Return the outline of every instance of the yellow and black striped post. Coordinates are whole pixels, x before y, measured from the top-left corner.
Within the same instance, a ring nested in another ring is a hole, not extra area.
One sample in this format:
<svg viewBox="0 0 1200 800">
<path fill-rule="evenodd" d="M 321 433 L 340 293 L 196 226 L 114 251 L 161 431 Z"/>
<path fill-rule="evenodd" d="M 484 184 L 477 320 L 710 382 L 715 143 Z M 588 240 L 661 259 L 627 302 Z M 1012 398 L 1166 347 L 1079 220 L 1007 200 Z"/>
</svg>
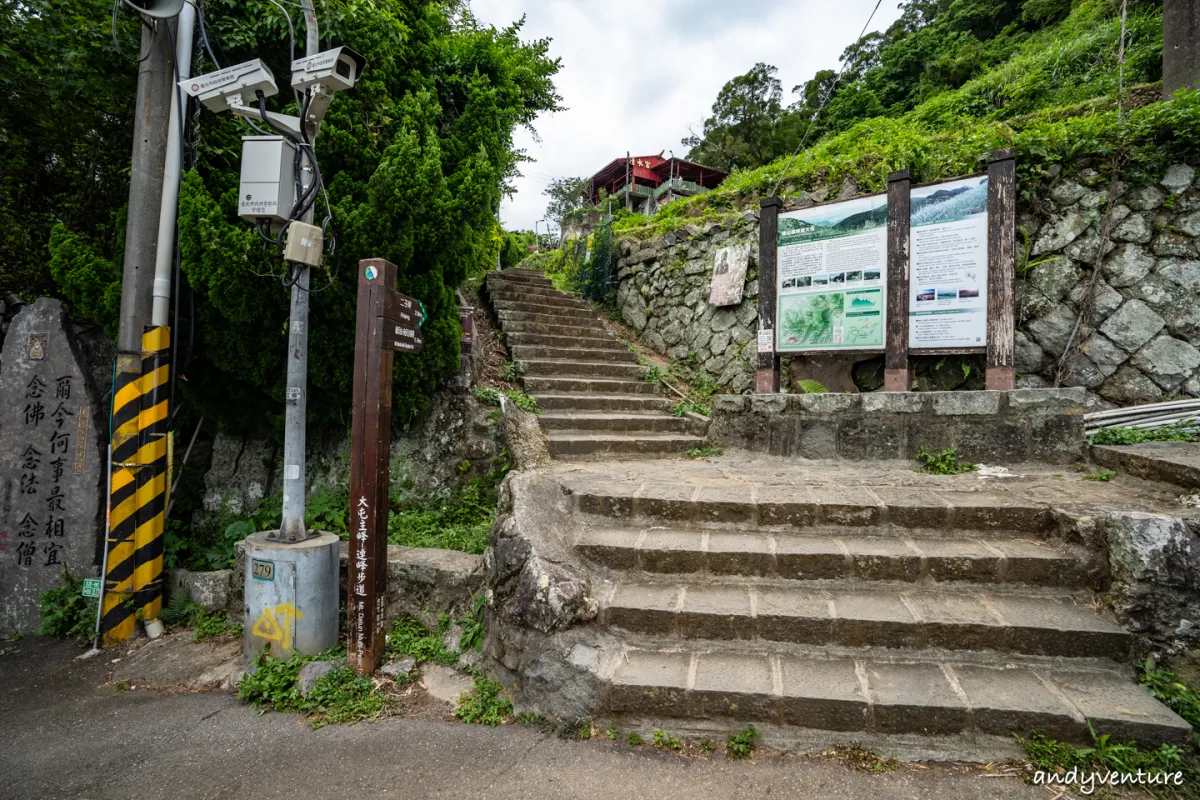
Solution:
<svg viewBox="0 0 1200 800">
<path fill-rule="evenodd" d="M 138 424 L 141 407 L 142 353 L 119 353 L 117 361 L 113 391 L 111 456 L 112 460 L 106 564 L 105 584 L 102 605 L 101 629 L 106 643 L 115 644 L 129 638 L 134 633 L 135 613 L 126 602 L 132 596 L 135 562 L 134 534 L 136 527 L 137 456 L 139 447 Z"/>
<path fill-rule="evenodd" d="M 139 461 L 141 466 L 137 475 L 137 525 L 134 536 L 135 558 L 134 590 L 136 607 L 146 620 L 158 619 L 162 609 L 163 545 L 167 488 L 168 442 L 167 436 L 169 421 L 168 407 L 170 330 L 167 326 L 147 327 L 142 339 L 143 351 L 141 393 L 141 411 L 139 415 Z"/>
<path fill-rule="evenodd" d="M 159 618 L 162 607 L 163 540 L 167 488 L 168 428 L 169 327 L 147 327 L 142 340 L 142 353 L 119 355 L 113 407 L 113 473 L 110 500 L 110 528 L 102 626 L 106 642 L 115 643 L 132 636 L 137 611 L 146 620 Z"/>
</svg>

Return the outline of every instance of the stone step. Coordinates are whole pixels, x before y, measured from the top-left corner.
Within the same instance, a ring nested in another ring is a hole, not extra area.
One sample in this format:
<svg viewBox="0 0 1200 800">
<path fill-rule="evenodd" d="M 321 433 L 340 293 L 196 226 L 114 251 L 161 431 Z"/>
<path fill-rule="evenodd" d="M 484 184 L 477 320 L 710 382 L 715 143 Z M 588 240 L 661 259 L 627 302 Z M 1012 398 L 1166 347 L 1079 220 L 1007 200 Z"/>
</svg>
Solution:
<svg viewBox="0 0 1200 800">
<path fill-rule="evenodd" d="M 606 332 L 598 317 L 593 313 L 572 310 L 559 313 L 547 313 L 507 308 L 496 308 L 497 316 L 500 321 L 502 329 L 509 330 L 508 322 L 521 322 L 534 323 L 539 327 L 531 328 L 539 332 L 552 332 L 539 326 L 566 326 L 587 329 L 589 336 L 599 336 Z"/>
<path fill-rule="evenodd" d="M 623 433 L 666 432 L 700 435 L 704 434 L 703 425 L 686 417 L 676 417 L 667 413 L 595 412 L 567 411 L 551 412 L 544 409 L 538 418 L 545 430 L 604 431 Z"/>
<path fill-rule="evenodd" d="M 530 319 L 519 312 L 505 312 L 500 318 L 502 330 L 508 335 L 515 334 L 528 334 L 583 339 L 613 341 L 599 319 L 582 322 L 572 321 L 565 322 L 555 317 L 548 317 L 544 320 Z"/>
<path fill-rule="evenodd" d="M 632 582 L 618 584 L 600 612 L 604 625 L 636 633 L 675 639 L 760 640 L 801 644 L 914 649 L 935 648 L 966 651 L 996 651 L 1060 657 L 1127 659 L 1132 641 L 1130 634 L 1083 603 L 1085 596 L 1008 594 L 972 587 L 904 588 L 802 588 L 709 581 L 699 582 Z"/>
<path fill-rule="evenodd" d="M 545 334 L 520 331 L 506 332 L 506 343 L 512 347 L 520 346 L 558 348 L 581 348 L 593 351 L 605 350 L 609 349 L 629 353 L 628 347 L 614 337 L 591 337 Z"/>
<path fill-rule="evenodd" d="M 601 433 L 573 430 L 556 430 L 548 433 L 546 440 L 550 455 L 557 458 L 592 457 L 619 455 L 625 457 L 681 453 L 689 449 L 704 446 L 704 437 L 670 433 L 645 433 L 633 434 Z"/>
<path fill-rule="evenodd" d="M 503 294 L 515 297 L 550 298 L 566 298 L 578 301 L 582 300 L 582 296 L 576 292 L 565 292 L 555 289 L 549 285 L 540 285 L 527 282 L 516 282 L 510 283 L 494 282 L 489 284 L 489 290 L 496 296 Z"/>
<path fill-rule="evenodd" d="M 674 403 L 669 398 L 646 394 L 623 394 L 619 395 L 538 393 L 533 395 L 543 411 L 560 410 L 601 411 L 619 412 L 624 411 L 668 411 Z"/>
<path fill-rule="evenodd" d="M 636 363 L 623 363 L 606 361 L 578 360 L 522 360 L 526 376 L 563 376 L 623 378 L 629 380 L 640 380 L 646 369 Z"/>
<path fill-rule="evenodd" d="M 608 342 L 606 347 L 596 348 L 582 346 L 568 347 L 556 347 L 516 344 L 510 340 L 508 342 L 513 359 L 525 361 L 544 360 L 579 361 L 603 361 L 621 363 L 637 364 L 637 356 L 626 349 L 617 346 L 615 342 Z"/>
<path fill-rule="evenodd" d="M 911 531 L 904 536 L 880 536 L 870 529 L 825 527 L 806 529 L 805 533 L 770 533 L 752 530 L 708 530 L 683 528 L 589 527 L 575 545 L 584 556 L 610 569 L 662 574 L 689 574 L 716 576 L 749 576 L 795 580 L 857 579 L 861 581 L 1015 583 L 1063 587 L 1084 587 L 1090 560 L 1084 550 L 1057 542 L 1029 540 L 1016 533 L 972 539 L 940 537 L 933 532 Z"/>
<path fill-rule="evenodd" d="M 933 490 L 900 486 L 870 489 L 853 486 L 836 487 L 726 486 L 645 483 L 644 487 L 635 481 L 583 482 L 572 483 L 569 479 L 564 483 L 577 499 L 577 508 L 583 512 L 613 516 L 707 523 L 731 523 L 741 526 L 786 526 L 804 528 L 819 525 L 873 527 L 882 531 L 921 528 L 947 531 L 947 535 L 961 535 L 965 532 L 1003 530 L 1037 534 L 1048 533 L 1054 529 L 1054 518 L 1048 505 L 1026 500 L 986 495 L 982 492 Z"/>
<path fill-rule="evenodd" d="M 528 293 L 520 291 L 496 290 L 491 293 L 492 304 L 513 304 L 531 308 L 545 308 L 554 311 L 560 308 L 568 308 L 590 310 L 590 306 L 584 300 L 563 295 L 549 295 Z"/>
<path fill-rule="evenodd" d="M 775 726 L 791 727 L 814 751 L 854 733 L 886 752 L 895 750 L 889 737 L 907 735 L 934 736 L 965 734 L 970 738 L 1027 736 L 1033 729 L 1060 741 L 1091 744 L 1087 724 L 1121 742 L 1135 740 L 1144 748 L 1191 742 L 1191 727 L 1119 671 L 1051 666 L 1015 666 L 879 659 L 844 659 L 736 649 L 678 649 L 628 648 L 618 654 L 607 688 L 605 711 L 624 720 L 656 720 L 653 727 L 686 733 L 690 720 L 721 721 L 726 731 L 753 722 L 766 732 L 768 744 L 788 734 Z M 944 739 L 928 741 L 925 748 L 937 751 L 947 747 Z"/>
<path fill-rule="evenodd" d="M 552 286 L 551 281 L 541 272 L 530 270 L 507 270 L 499 272 L 490 272 L 486 279 L 489 285 L 496 283 L 516 283 Z"/>
<path fill-rule="evenodd" d="M 549 316 L 557 319 L 560 325 L 563 319 L 579 320 L 598 320 L 597 314 L 592 310 L 586 307 L 560 306 L 554 306 L 543 304 L 536 304 L 525 301 L 503 300 L 505 301 L 495 301 L 493 305 L 498 314 L 513 313 L 520 313 L 532 315 Z"/>
<path fill-rule="evenodd" d="M 654 395 L 658 393 L 658 385 L 644 380 L 624 380 L 612 378 L 557 377 L 533 376 L 526 374 L 522 379 L 522 385 L 526 392 L 538 396 L 545 392 L 551 392 L 571 394 L 581 392 L 605 395 L 639 394 L 644 395 Z"/>
</svg>

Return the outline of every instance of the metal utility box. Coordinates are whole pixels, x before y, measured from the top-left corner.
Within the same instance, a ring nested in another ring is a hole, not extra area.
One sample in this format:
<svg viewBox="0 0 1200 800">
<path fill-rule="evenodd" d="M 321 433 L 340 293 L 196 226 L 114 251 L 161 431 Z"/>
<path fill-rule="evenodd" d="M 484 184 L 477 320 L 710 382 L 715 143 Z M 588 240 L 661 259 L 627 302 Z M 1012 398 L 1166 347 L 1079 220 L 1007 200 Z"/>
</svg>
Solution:
<svg viewBox="0 0 1200 800">
<path fill-rule="evenodd" d="M 295 146 L 282 136 L 243 136 L 239 199 L 239 216 L 251 220 L 265 218 L 277 222 L 287 221 L 293 208 L 296 196 L 295 177 Z"/>
</svg>

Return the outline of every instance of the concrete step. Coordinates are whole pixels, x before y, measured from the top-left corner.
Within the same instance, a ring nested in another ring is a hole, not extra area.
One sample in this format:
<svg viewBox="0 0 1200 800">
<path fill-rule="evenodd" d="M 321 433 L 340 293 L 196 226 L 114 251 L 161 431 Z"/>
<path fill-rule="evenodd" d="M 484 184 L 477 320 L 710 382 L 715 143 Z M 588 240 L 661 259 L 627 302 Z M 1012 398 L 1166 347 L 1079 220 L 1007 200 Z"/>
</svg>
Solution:
<svg viewBox="0 0 1200 800">
<path fill-rule="evenodd" d="M 617 346 L 615 342 L 608 342 L 606 347 L 593 348 L 584 346 L 568 347 L 554 347 L 538 345 L 518 345 L 510 340 L 508 342 L 513 359 L 525 361 L 545 360 L 566 361 L 602 361 L 637 365 L 637 356 L 624 348 Z"/>
<path fill-rule="evenodd" d="M 515 334 L 530 334 L 591 340 L 600 339 L 611 342 L 612 339 L 598 318 L 585 321 L 566 321 L 557 317 L 547 315 L 544 319 L 532 318 L 519 312 L 501 312 L 499 316 L 502 330 L 508 335 Z"/>
<path fill-rule="evenodd" d="M 594 337 L 603 335 L 606 331 L 596 314 L 587 312 L 573 310 L 552 313 L 497 307 L 496 311 L 502 330 L 509 330 L 509 322 L 535 323 L 535 327 L 522 329 L 551 333 L 544 326 L 563 326 L 587 329 L 587 335 Z"/>
<path fill-rule="evenodd" d="M 689 449 L 704 446 L 704 437 L 673 433 L 648 433 L 626 434 L 571 430 L 556 430 L 548 433 L 546 441 L 550 455 L 557 458 L 583 458 L 619 455 L 625 457 L 668 454 L 680 454 Z"/>
<path fill-rule="evenodd" d="M 625 345 L 614 337 L 602 337 L 594 336 L 588 337 L 534 333 L 522 331 L 506 332 L 506 342 L 511 347 L 521 346 L 559 348 L 580 348 L 593 351 L 610 349 L 628 353 L 630 352 Z"/>
<path fill-rule="evenodd" d="M 516 312 L 526 314 L 556 317 L 560 325 L 564 319 L 581 320 L 598 320 L 597 313 L 587 307 L 555 306 L 544 304 L 536 304 L 524 301 L 503 300 L 505 301 L 494 301 L 493 306 L 499 314 Z"/>
<path fill-rule="evenodd" d="M 552 288 L 552 282 L 540 271 L 528 270 L 506 270 L 499 272 L 490 272 L 486 279 L 489 285 L 493 283 L 527 283 L 537 285 L 544 285 Z"/>
<path fill-rule="evenodd" d="M 526 376 L 564 376 L 622 378 L 628 380 L 640 380 L 646 369 L 635 363 L 623 363 L 607 361 L 557 360 L 522 360 Z"/>
<path fill-rule="evenodd" d="M 766 733 L 768 744 L 781 739 L 806 740 L 811 751 L 853 734 L 886 752 L 895 750 L 891 737 L 908 739 L 895 743 L 913 748 L 913 735 L 940 737 L 924 741 L 927 751 L 939 752 L 948 746 L 947 736 L 958 734 L 968 741 L 1039 731 L 1057 740 L 1090 745 L 1087 724 L 1119 741 L 1135 740 L 1148 750 L 1164 743 L 1187 744 L 1192 734 L 1189 725 L 1119 671 L 1048 666 L 967 665 L 950 660 L 916 661 L 829 658 L 737 649 L 678 649 L 629 648 L 618 654 L 607 687 L 606 711 L 621 720 L 656 720 L 651 726 L 685 734 L 697 720 L 718 722 L 728 731 L 752 721 Z"/>
<path fill-rule="evenodd" d="M 1085 587 L 1090 560 L 1084 550 L 1058 542 L 1030 540 L 1014 533 L 970 539 L 941 537 L 932 532 L 910 531 L 906 536 L 881 536 L 871 529 L 824 527 L 808 529 L 803 533 L 775 533 L 752 530 L 706 530 L 695 528 L 594 527 L 586 529 L 575 546 L 584 556 L 609 569 L 660 574 L 691 574 L 703 576 L 749 576 L 795 580 L 824 580 L 851 579 L 863 581 L 1011 583 L 1064 587 Z"/>
<path fill-rule="evenodd" d="M 1108 658 L 1119 661 L 1128 658 L 1133 637 L 1118 625 L 1098 615 L 1084 601 L 1087 595 L 1043 594 L 1010 594 L 969 586 L 939 587 L 935 590 L 916 588 L 798 588 L 708 580 L 701 582 L 629 582 L 618 584 L 600 611 L 603 624 L 626 631 L 672 639 L 760 640 L 801 644 L 864 647 L 1010 652 L 1044 656 Z"/>
<path fill-rule="evenodd" d="M 604 431 L 622 433 L 643 433 L 670 432 L 694 435 L 703 435 L 705 426 L 687 417 L 676 417 L 668 413 L 604 412 L 559 411 L 553 412 L 544 409 L 538 419 L 545 430 Z"/>
<path fill-rule="evenodd" d="M 526 392 L 538 396 L 545 392 L 572 394 L 577 393 L 594 393 L 602 395 L 654 395 L 658 393 L 658 385 L 644 380 L 624 380 L 613 378 L 558 377 L 534 376 L 527 374 L 522 379 L 522 385 Z"/>
<path fill-rule="evenodd" d="M 555 410 L 597 411 L 620 412 L 669 411 L 673 403 L 670 398 L 646 394 L 624 394 L 618 395 L 538 393 L 534 396 L 543 412 Z"/>
<path fill-rule="evenodd" d="M 497 290 L 491 292 L 491 298 L 494 304 L 513 304 L 533 308 L 546 308 L 554 310 L 561 308 L 570 308 L 588 310 L 592 309 L 586 302 L 580 299 L 558 294 L 552 295 L 527 293 L 522 291 Z"/>
<path fill-rule="evenodd" d="M 730 523 L 745 527 L 770 526 L 805 528 L 817 525 L 872 527 L 884 532 L 920 528 L 943 531 L 949 536 L 971 535 L 969 532 L 1001 530 L 1040 534 L 1052 532 L 1055 520 L 1048 505 L 1033 501 L 988 495 L 982 492 L 938 490 L 899 486 L 870 489 L 863 487 L 710 486 L 646 483 L 643 487 L 636 481 L 567 483 L 577 500 L 577 509 L 587 513 L 677 522 Z"/>
</svg>

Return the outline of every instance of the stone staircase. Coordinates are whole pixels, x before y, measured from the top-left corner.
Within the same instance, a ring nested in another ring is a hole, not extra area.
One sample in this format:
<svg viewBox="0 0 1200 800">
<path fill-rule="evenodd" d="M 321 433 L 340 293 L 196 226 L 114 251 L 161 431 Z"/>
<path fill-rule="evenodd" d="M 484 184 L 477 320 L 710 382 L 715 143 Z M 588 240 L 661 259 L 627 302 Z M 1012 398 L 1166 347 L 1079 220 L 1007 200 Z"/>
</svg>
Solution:
<svg viewBox="0 0 1200 800">
<path fill-rule="evenodd" d="M 660 395 L 660 385 L 643 380 L 645 369 L 638 365 L 636 356 L 603 326 L 595 311 L 576 294 L 555 290 L 548 279 L 533 270 L 514 269 L 488 274 L 486 288 L 513 359 L 524 366 L 523 389 L 539 403 L 541 426 L 546 433 L 549 453 L 555 458 L 584 459 L 608 456 L 630 457 L 675 454 L 703 445 L 708 419 L 692 414 L 676 417 L 669 412 L 674 400 Z"/>
<path fill-rule="evenodd" d="M 753 722 L 775 747 L 816 751 L 836 741 L 858 741 L 907 758 L 986 760 L 1020 755 L 1011 736 L 1036 730 L 1067 742 L 1090 743 L 1088 728 L 1145 746 L 1190 742 L 1190 726 L 1137 685 L 1130 664 L 1132 635 L 1097 610 L 1086 587 L 1097 557 L 1081 543 L 1063 538 L 1063 517 L 1041 485 L 1021 494 L 946 478 L 936 491 L 908 470 L 864 467 L 854 482 L 835 476 L 819 486 L 820 465 L 789 472 L 789 462 L 772 460 L 756 473 L 727 465 L 728 457 L 710 462 L 669 462 L 639 469 L 634 462 L 555 470 L 560 489 L 569 499 L 557 524 L 592 584 L 600 610 L 589 626 L 601 654 L 590 663 L 596 689 L 596 717 L 626 730 L 664 730 L 723 741 L 724 734 Z M 1096 509 L 1096 498 L 1078 498 Z"/>
</svg>

